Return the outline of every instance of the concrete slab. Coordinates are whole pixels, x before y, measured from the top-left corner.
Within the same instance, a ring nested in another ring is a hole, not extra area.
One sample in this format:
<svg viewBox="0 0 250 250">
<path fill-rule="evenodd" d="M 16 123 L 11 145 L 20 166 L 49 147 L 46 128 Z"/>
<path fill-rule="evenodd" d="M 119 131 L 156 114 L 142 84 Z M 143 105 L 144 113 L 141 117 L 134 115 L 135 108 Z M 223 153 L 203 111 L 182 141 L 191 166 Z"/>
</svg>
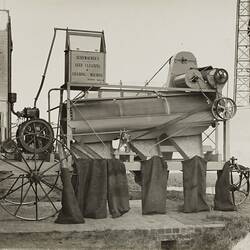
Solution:
<svg viewBox="0 0 250 250">
<path fill-rule="evenodd" d="M 130 202 L 131 210 L 121 217 L 114 219 L 110 217 L 103 219 L 85 219 L 85 224 L 63 225 L 54 223 L 55 217 L 48 220 L 37 222 L 32 222 L 22 221 L 10 216 L 3 211 L 0 211 L 0 248 L 4 242 L 9 246 L 13 247 L 12 245 L 8 245 L 13 239 L 17 239 L 21 237 L 21 241 L 26 238 L 27 244 L 30 238 L 37 239 L 38 237 L 43 240 L 39 244 L 48 244 L 49 241 L 56 242 L 71 238 L 75 241 L 80 241 L 80 248 L 86 248 L 95 247 L 95 249 L 107 247 L 112 250 L 112 242 L 117 244 L 122 248 L 126 248 L 125 246 L 136 244 L 138 249 L 146 245 L 151 244 L 154 250 L 160 248 L 161 241 L 171 241 L 185 238 L 186 237 L 190 238 L 196 232 L 216 228 L 221 229 L 225 226 L 220 223 L 212 222 L 206 219 L 209 212 L 190 214 L 179 213 L 177 208 L 171 200 L 167 201 L 168 206 L 166 215 L 141 215 L 141 201 L 135 200 Z M 26 247 L 37 247 L 37 245 L 30 245 L 23 245 Z M 5 239 L 9 239 L 8 243 Z M 44 206 L 49 205 L 45 203 Z"/>
</svg>

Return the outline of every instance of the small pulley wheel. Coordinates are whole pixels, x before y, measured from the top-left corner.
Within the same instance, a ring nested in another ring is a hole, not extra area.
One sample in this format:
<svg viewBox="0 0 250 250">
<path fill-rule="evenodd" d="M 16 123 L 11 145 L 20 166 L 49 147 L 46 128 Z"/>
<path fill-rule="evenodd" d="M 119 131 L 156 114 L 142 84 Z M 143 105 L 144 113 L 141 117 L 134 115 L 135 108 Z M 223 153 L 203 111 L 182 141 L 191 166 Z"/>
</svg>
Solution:
<svg viewBox="0 0 250 250">
<path fill-rule="evenodd" d="M 10 154 L 12 154 L 16 151 L 17 147 L 17 146 L 15 141 L 11 139 L 8 139 L 2 143 L 2 148 L 3 152 Z"/>
<path fill-rule="evenodd" d="M 232 118 L 235 114 L 237 110 L 237 108 L 236 103 L 230 98 L 224 97 L 216 100 L 214 102 L 212 106 L 212 113 L 215 119 L 220 120 L 228 120 Z"/>
<path fill-rule="evenodd" d="M 54 139 L 54 135 L 53 130 L 50 124 L 44 120 L 42 119 L 32 119 L 25 122 L 20 125 L 17 131 L 17 140 L 18 146 L 23 148 L 25 152 L 34 153 L 42 153 L 46 151 L 51 151 L 53 146 Z"/>
<path fill-rule="evenodd" d="M 228 72 L 226 70 L 219 68 L 218 70 L 217 68 L 214 74 L 214 81 L 219 84 L 225 84 L 227 82 L 228 78 Z"/>
</svg>

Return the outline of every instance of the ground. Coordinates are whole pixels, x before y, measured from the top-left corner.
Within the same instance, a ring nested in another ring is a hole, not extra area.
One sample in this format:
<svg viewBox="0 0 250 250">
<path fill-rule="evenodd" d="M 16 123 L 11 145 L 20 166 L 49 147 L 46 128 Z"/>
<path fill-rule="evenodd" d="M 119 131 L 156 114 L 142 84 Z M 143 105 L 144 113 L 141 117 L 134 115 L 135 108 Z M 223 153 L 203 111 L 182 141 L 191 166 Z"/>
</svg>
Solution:
<svg viewBox="0 0 250 250">
<path fill-rule="evenodd" d="M 59 225 L 54 223 L 55 217 L 39 222 L 25 222 L 10 216 L 0 208 L 0 248 L 19 248 L 74 249 L 179 249 L 207 249 L 229 249 L 247 233 L 250 229 L 250 200 L 248 199 L 239 207 L 238 211 L 229 212 L 213 211 L 213 194 L 207 195 L 207 200 L 211 208 L 210 212 L 188 213 L 182 213 L 183 196 L 182 192 L 172 191 L 168 191 L 166 215 L 151 215 L 143 216 L 141 213 L 141 206 L 139 186 L 134 183 L 130 183 L 130 191 L 131 198 L 138 198 L 130 201 L 131 209 L 128 213 L 119 218 L 114 219 L 110 218 L 97 220 L 91 219 L 86 219 L 85 224 L 71 225 Z M 171 245 L 177 238 L 182 240 L 184 247 Z M 177 183 L 181 182 L 180 177 L 176 177 L 176 182 L 170 179 L 169 183 Z M 188 248 L 184 240 L 189 240 L 193 237 L 196 241 L 188 241 Z"/>
</svg>

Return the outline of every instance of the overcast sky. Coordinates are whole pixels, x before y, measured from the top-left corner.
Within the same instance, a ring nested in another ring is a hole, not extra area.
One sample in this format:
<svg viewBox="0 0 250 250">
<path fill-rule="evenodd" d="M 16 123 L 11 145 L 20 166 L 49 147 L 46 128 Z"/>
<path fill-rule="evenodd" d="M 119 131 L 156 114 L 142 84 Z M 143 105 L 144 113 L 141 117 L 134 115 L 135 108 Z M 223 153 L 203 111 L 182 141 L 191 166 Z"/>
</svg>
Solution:
<svg viewBox="0 0 250 250">
<path fill-rule="evenodd" d="M 53 33 L 53 28 L 57 27 L 79 29 L 104 30 L 105 34 L 107 50 L 107 82 L 115 84 L 121 80 L 126 84 L 144 84 L 169 57 L 182 50 L 192 51 L 197 58 L 198 66 L 211 66 L 225 68 L 229 73 L 230 94 L 232 97 L 234 54 L 236 0 L 228 0 L 130 0 L 123 1 L 115 0 L 69 0 L 0 0 L 0 7 L 9 9 L 12 21 L 12 33 L 14 46 L 13 57 L 13 91 L 18 93 L 17 109 L 21 109 L 25 106 L 32 106 L 35 95 L 40 83 Z M 231 154 L 237 156 L 244 163 L 250 162 L 250 113 L 247 109 L 238 112 L 231 125 Z M 49 67 L 44 89 L 38 102 L 39 108 L 45 113 L 47 103 L 46 98 L 48 90 L 53 87 L 58 87 L 63 83 L 64 75 L 64 56 L 65 34 L 61 32 L 57 38 Z M 151 86 L 160 86 L 166 81 L 167 73 L 167 67 L 151 84 Z"/>
</svg>

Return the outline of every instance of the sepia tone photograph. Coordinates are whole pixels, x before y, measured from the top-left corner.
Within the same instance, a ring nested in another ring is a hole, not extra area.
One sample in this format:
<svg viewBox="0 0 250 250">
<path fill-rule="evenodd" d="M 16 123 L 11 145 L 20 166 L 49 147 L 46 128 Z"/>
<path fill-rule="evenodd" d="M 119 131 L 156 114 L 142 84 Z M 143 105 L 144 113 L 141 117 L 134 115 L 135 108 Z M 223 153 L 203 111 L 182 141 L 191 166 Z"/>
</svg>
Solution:
<svg viewBox="0 0 250 250">
<path fill-rule="evenodd" d="M 0 235 L 0 249 L 93 249 L 208 250 L 248 250 L 250 242 L 250 87 L 250 1 L 242 0 L 154 0 L 91 0 L 0 0 Z"/>
</svg>

